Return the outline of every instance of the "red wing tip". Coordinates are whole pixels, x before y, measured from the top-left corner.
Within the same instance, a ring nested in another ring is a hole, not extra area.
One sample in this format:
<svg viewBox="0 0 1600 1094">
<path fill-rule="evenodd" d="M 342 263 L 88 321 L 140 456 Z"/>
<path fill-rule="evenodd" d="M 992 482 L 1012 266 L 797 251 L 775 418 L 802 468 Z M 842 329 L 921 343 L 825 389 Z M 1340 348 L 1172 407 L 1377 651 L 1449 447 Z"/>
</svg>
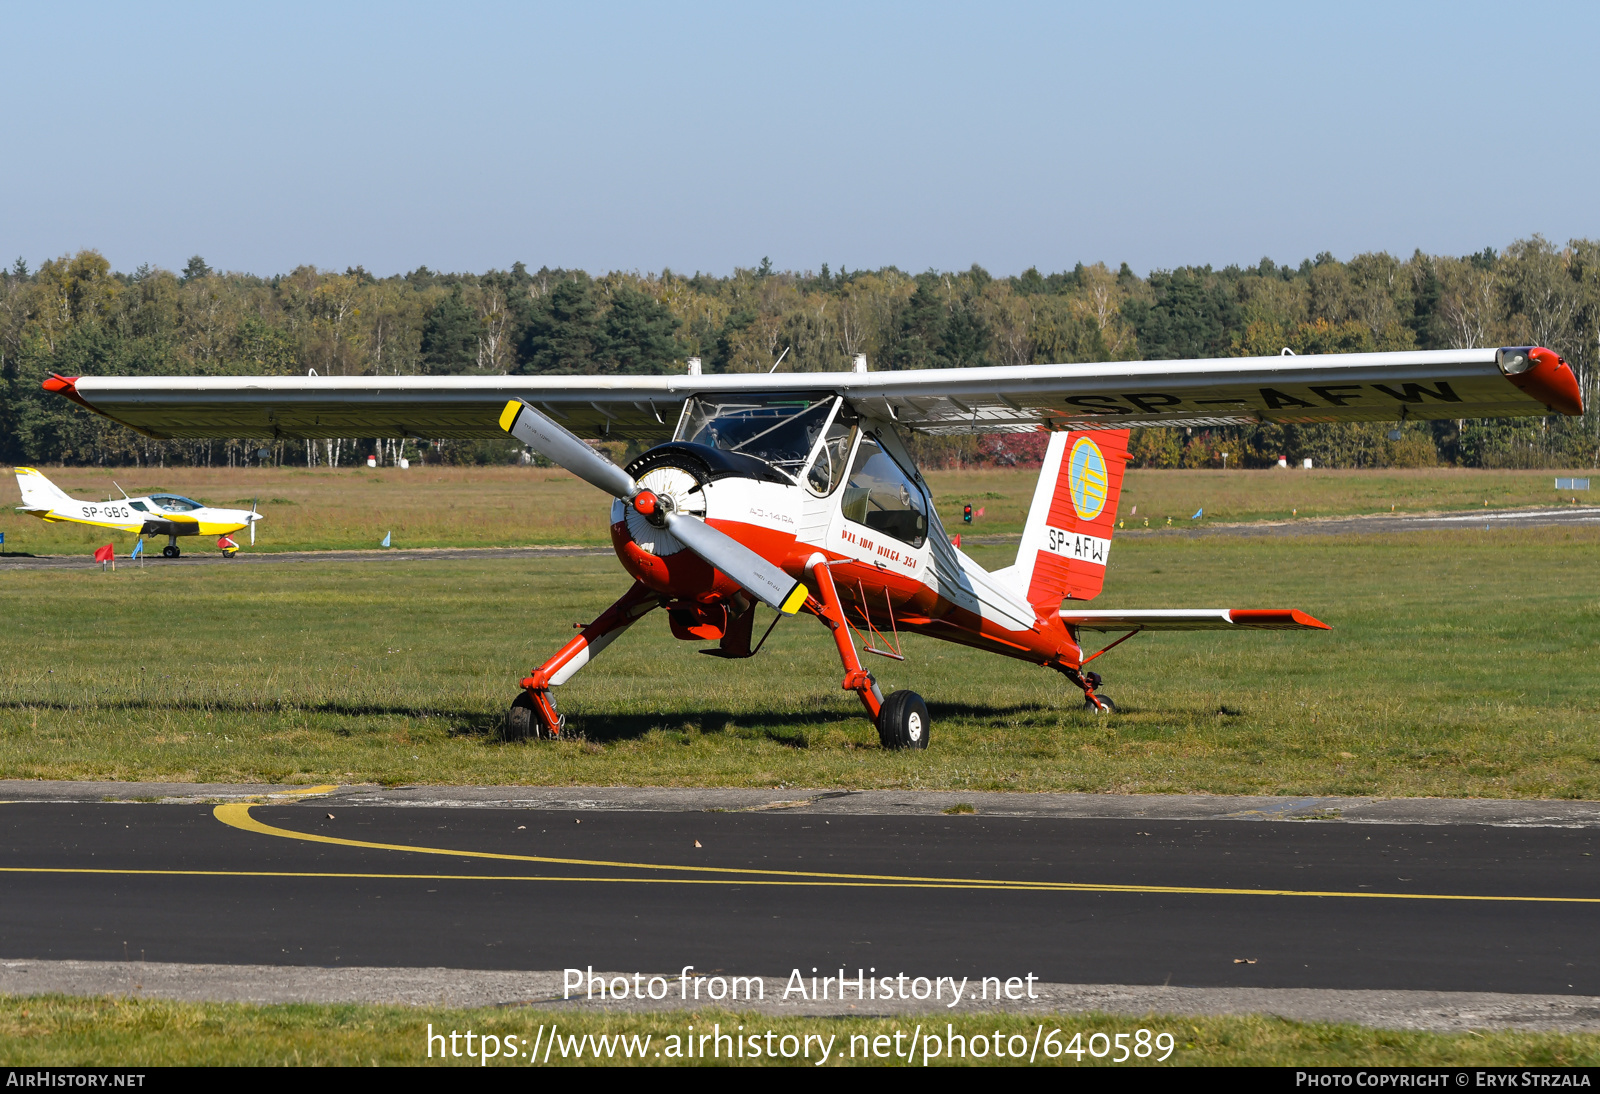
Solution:
<svg viewBox="0 0 1600 1094">
<path fill-rule="evenodd" d="M 1537 346 L 1524 349 L 1499 350 L 1502 370 L 1508 380 L 1528 395 L 1543 403 L 1552 410 L 1567 416 L 1580 416 L 1585 412 L 1582 391 L 1574 372 L 1565 360 L 1552 350 Z M 1519 371 L 1507 371 L 1514 366 Z"/>
<path fill-rule="evenodd" d="M 44 380 L 42 386 L 44 390 L 52 392 L 62 392 L 75 395 L 75 387 L 77 376 L 65 377 L 52 373 L 48 378 Z"/>
<path fill-rule="evenodd" d="M 1311 629 L 1331 629 L 1331 626 L 1297 609 L 1232 609 L 1229 613 L 1231 621 L 1236 625 L 1243 626 L 1287 628 L 1296 627 Z"/>
</svg>

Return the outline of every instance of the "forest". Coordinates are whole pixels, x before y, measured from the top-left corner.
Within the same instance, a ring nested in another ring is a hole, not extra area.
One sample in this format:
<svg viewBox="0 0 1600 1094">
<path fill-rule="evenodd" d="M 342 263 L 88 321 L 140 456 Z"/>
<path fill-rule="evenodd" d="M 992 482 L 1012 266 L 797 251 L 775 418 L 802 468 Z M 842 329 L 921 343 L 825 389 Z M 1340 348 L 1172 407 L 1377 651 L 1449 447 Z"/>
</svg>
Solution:
<svg viewBox="0 0 1600 1094">
<path fill-rule="evenodd" d="M 121 466 L 351 463 L 375 451 L 387 462 L 404 455 L 427 462 L 500 462 L 518 458 L 511 443 L 384 443 L 353 437 L 265 446 L 260 437 L 208 442 L 157 442 L 89 414 L 39 388 L 49 375 L 277 375 L 630 374 L 681 371 L 697 356 L 707 372 L 842 371 L 862 352 L 874 370 L 1278 354 L 1544 344 L 1573 364 L 1593 408 L 1600 346 L 1600 242 L 1575 240 L 1562 247 L 1535 236 L 1466 256 L 1362 254 L 1343 262 L 1326 253 L 1293 265 L 1185 267 L 1139 276 L 1126 265 L 1080 264 L 1062 272 L 996 277 L 978 266 L 959 272 L 876 270 L 779 271 L 767 260 L 724 276 L 540 268 L 447 274 L 424 268 L 378 278 L 358 266 L 338 272 L 306 266 L 272 277 L 214 270 L 198 255 L 179 272 L 144 265 L 122 274 L 94 249 L 0 272 L 0 462 Z M 1330 467 L 1588 467 L 1600 465 L 1600 419 L 1593 410 L 1582 419 L 1460 420 L 1395 425 L 1379 423 L 1136 431 L 1133 461 L 1143 467 L 1216 467 L 1266 467 L 1282 456 Z M 1025 462 L 1038 446 L 1020 438 L 919 439 L 919 456 L 940 466 Z"/>
</svg>

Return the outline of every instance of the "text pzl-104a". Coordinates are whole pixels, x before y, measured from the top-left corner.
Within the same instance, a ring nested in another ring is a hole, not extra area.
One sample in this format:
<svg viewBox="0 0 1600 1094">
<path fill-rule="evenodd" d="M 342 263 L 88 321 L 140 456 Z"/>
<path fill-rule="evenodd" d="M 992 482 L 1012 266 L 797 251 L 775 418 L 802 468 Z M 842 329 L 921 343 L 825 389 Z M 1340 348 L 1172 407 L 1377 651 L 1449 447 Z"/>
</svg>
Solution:
<svg viewBox="0 0 1600 1094">
<path fill-rule="evenodd" d="M 857 694 L 888 748 L 926 748 L 931 724 L 923 698 L 909 690 L 888 691 L 862 662 L 862 651 L 902 660 L 897 636 L 908 631 L 1035 663 L 1065 676 L 1092 711 L 1113 709 L 1089 663 L 1110 647 L 1086 653 L 1087 636 L 1171 629 L 1326 629 L 1326 625 L 1295 609 L 1088 609 L 1103 584 L 1127 453 L 1128 428 L 1582 414 L 1581 390 L 1569 365 L 1548 348 L 1518 348 L 871 372 L 860 357 L 852 373 L 733 374 L 649 376 L 51 378 L 45 387 L 154 438 L 491 437 L 506 433 L 611 496 L 611 536 L 632 587 L 526 678 L 506 720 L 510 737 L 558 737 L 563 727 L 554 692 L 642 618 L 660 608 L 677 639 L 716 645 L 701 651 L 732 660 L 753 657 L 757 606 L 814 617 L 831 636 L 843 665 L 842 687 Z M 950 543 L 902 437 L 905 430 L 933 434 L 1052 432 L 1014 565 L 989 573 Z M 586 441 L 601 438 L 659 442 L 620 468 Z"/>
</svg>

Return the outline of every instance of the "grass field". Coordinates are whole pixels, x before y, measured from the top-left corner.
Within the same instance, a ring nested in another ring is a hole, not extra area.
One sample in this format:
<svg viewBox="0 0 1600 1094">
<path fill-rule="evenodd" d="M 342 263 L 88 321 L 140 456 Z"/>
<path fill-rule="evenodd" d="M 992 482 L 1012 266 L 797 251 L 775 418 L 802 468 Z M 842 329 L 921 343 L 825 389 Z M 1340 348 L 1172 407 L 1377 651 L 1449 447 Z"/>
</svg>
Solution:
<svg viewBox="0 0 1600 1094">
<path fill-rule="evenodd" d="M 932 747 L 925 753 L 885 753 L 854 698 L 838 689 L 840 670 L 824 629 L 804 617 L 781 624 L 759 658 L 735 663 L 699 657 L 652 614 L 558 693 L 576 737 L 560 743 L 500 743 L 491 736 L 521 677 L 623 590 L 627 581 L 611 558 L 376 563 L 10 572 L 0 584 L 7 654 L 0 666 L 0 777 L 377 782 L 822 786 L 1181 792 L 1600 798 L 1593 649 L 1600 634 L 1600 533 L 1547 529 L 1372 537 L 1150 537 L 1117 544 L 1101 606 L 1294 606 L 1334 624 L 1333 632 L 1140 635 L 1097 663 L 1123 712 L 1107 719 L 1081 713 L 1077 693 L 1045 669 L 912 637 L 907 664 L 874 664 L 887 689 L 912 688 L 927 697 L 933 713 Z M 1010 547 L 974 551 L 990 567 L 1010 562 Z"/>
<path fill-rule="evenodd" d="M 598 492 L 559 470 L 520 467 L 373 469 L 363 467 L 334 470 L 45 468 L 47 475 L 71 495 L 88 500 L 115 497 L 114 478 L 133 495 L 169 490 L 211 503 L 246 508 L 258 497 L 263 515 L 255 551 L 373 548 L 391 531 L 395 547 L 504 546 L 535 544 L 606 544 L 609 504 Z M 1437 469 L 1417 471 L 1129 471 L 1120 508 L 1128 522 L 1163 526 L 1167 516 L 1184 525 L 1198 508 L 1208 521 L 1236 521 L 1383 512 L 1407 512 L 1540 505 L 1570 501 L 1553 490 L 1554 476 L 1589 473 Z M 1020 532 L 1038 474 L 1030 471 L 932 471 L 926 474 L 945 523 L 951 532 L 994 533 Z M 7 505 L 0 512 L 5 552 L 86 554 L 109 540 L 122 552 L 132 549 L 132 536 L 67 524 L 45 524 Z M 970 526 L 961 525 L 961 506 L 968 502 L 985 513 Z M 19 499 L 10 469 L 0 469 L 0 489 Z M 188 550 L 210 550 L 212 541 L 196 539 Z"/>
<path fill-rule="evenodd" d="M 506 1042 L 522 1053 L 549 1040 L 548 1026 L 557 1026 L 561 1045 L 571 1036 L 651 1036 L 642 1064 L 726 1064 L 728 1060 L 671 1059 L 669 1036 L 720 1029 L 765 1035 L 819 1036 L 831 1045 L 830 1065 L 904 1065 L 904 1058 L 865 1058 L 873 1038 L 887 1034 L 884 1049 L 907 1049 L 918 1019 L 772 1017 L 754 1013 L 712 1012 L 643 1015 L 548 1012 L 516 1008 L 465 1010 L 363 1006 L 190 1004 L 138 999 L 0 996 L 0 1056 L 11 1066 L 113 1066 L 124 1068 L 176 1065 L 427 1065 L 427 1031 L 489 1033 L 496 1051 Z M 1047 1016 L 981 1016 L 938 1018 L 924 1029 L 944 1034 L 946 1022 L 963 1038 L 1000 1036 L 1009 1053 L 1019 1047 L 1010 1040 L 1019 1035 L 1028 1046 L 1059 1029 L 1057 1044 L 1070 1046 L 1076 1033 L 1084 1046 L 1093 1033 L 1126 1034 L 1129 1045 L 1140 1029 L 1173 1034 L 1174 1048 L 1165 1065 L 1296 1066 L 1593 1066 L 1600 1062 L 1600 1036 L 1590 1034 L 1483 1032 L 1447 1034 L 1375 1030 L 1349 1025 L 1299 1023 L 1258 1016 L 1218 1017 L 1148 1016 L 1138 1019 L 1090 1014 Z M 1074 1067 L 1109 1063 L 1086 1054 L 1046 1060 L 1042 1046 L 1038 1064 Z M 956 1057 L 957 1065 L 1027 1064 L 1029 1059 L 998 1059 L 991 1053 L 982 1059 Z M 439 1060 L 437 1041 L 433 1064 L 483 1066 L 465 1055 L 464 1036 L 454 1043 L 464 1056 Z M 581 1061 L 551 1051 L 548 1065 L 594 1064 L 591 1050 Z M 489 1067 L 530 1066 L 530 1061 L 489 1058 Z M 744 1064 L 803 1062 L 745 1058 Z M 616 1048 L 613 1063 L 629 1063 Z M 821 1056 L 813 1041 L 812 1063 Z"/>
</svg>

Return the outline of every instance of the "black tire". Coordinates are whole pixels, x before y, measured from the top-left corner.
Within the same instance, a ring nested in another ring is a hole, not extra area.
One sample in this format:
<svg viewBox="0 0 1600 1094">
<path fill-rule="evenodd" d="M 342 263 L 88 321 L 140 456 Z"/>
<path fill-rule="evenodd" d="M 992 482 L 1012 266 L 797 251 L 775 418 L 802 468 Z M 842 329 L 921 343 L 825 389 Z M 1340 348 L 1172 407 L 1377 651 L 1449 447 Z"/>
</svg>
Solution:
<svg viewBox="0 0 1600 1094">
<path fill-rule="evenodd" d="M 911 691 L 902 690 L 893 693 L 884 701 L 877 723 L 882 748 L 891 750 L 912 749 L 927 749 L 931 722 L 927 707 L 921 696 Z"/>
<path fill-rule="evenodd" d="M 1096 696 L 1105 707 L 1105 710 L 1098 706 L 1086 695 L 1084 701 L 1084 711 L 1091 713 L 1116 713 L 1116 705 L 1109 697 L 1102 695 Z"/>
<path fill-rule="evenodd" d="M 542 727 L 533 700 L 525 690 L 516 699 L 508 710 L 501 732 L 501 739 L 508 741 L 518 741 L 539 738 L 542 734 Z"/>
<path fill-rule="evenodd" d="M 173 545 L 163 546 L 162 553 L 163 557 L 171 559 L 180 557 L 181 552 L 177 546 Z"/>
</svg>

